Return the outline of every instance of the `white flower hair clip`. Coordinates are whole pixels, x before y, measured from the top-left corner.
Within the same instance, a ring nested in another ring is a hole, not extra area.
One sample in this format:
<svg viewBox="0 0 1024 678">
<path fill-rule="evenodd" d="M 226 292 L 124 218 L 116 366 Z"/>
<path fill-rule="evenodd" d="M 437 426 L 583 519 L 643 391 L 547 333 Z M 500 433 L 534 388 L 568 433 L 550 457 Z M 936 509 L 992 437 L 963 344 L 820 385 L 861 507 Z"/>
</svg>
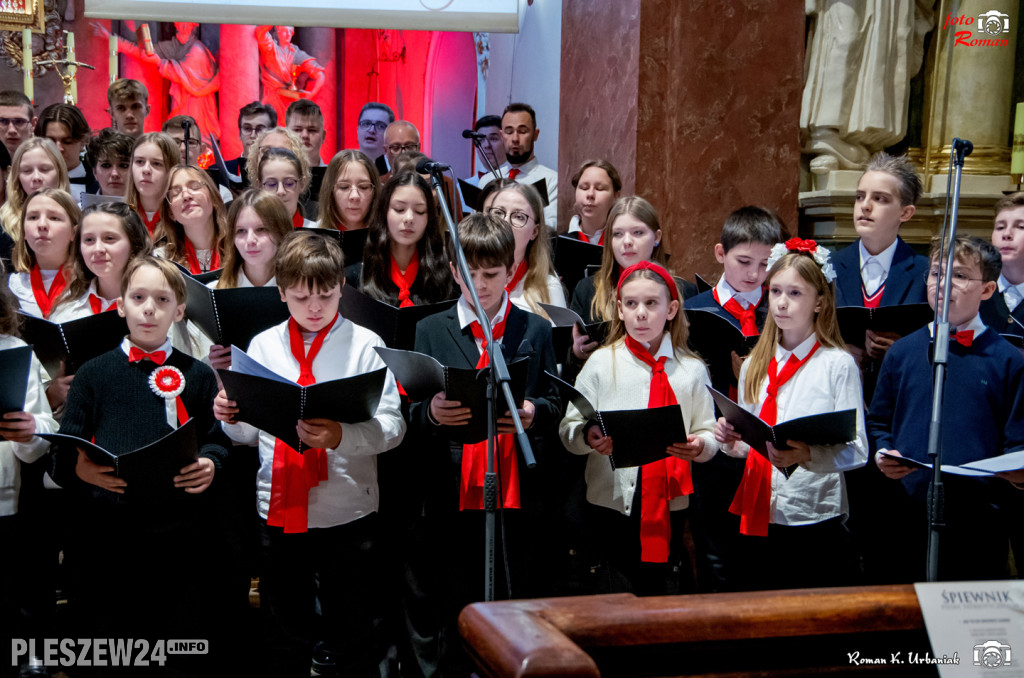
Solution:
<svg viewBox="0 0 1024 678">
<path fill-rule="evenodd" d="M 819 266 L 827 282 L 832 283 L 837 277 L 830 261 L 830 255 L 828 250 L 811 239 L 792 238 L 784 243 L 778 243 L 772 247 L 767 264 L 768 271 L 785 255 L 790 252 L 800 252 L 810 255 Z"/>
</svg>

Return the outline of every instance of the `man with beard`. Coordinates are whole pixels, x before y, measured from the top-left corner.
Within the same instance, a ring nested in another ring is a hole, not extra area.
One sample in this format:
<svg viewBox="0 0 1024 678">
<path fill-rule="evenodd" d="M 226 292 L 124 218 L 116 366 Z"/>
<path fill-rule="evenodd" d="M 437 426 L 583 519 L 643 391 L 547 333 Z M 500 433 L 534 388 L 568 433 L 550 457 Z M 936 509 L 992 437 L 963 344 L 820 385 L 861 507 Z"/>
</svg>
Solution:
<svg viewBox="0 0 1024 678">
<path fill-rule="evenodd" d="M 539 135 L 539 130 L 536 125 L 536 116 L 532 107 L 524 103 L 511 103 L 505 108 L 501 120 L 501 133 L 507 159 L 499 168 L 499 174 L 503 177 L 507 177 L 519 183 L 532 184 L 543 178 L 546 182 L 548 203 L 544 210 L 544 220 L 553 231 L 557 224 L 557 171 L 539 164 L 534 153 L 534 144 Z M 493 180 L 493 175 L 487 175 L 481 179 L 481 189 Z"/>
</svg>

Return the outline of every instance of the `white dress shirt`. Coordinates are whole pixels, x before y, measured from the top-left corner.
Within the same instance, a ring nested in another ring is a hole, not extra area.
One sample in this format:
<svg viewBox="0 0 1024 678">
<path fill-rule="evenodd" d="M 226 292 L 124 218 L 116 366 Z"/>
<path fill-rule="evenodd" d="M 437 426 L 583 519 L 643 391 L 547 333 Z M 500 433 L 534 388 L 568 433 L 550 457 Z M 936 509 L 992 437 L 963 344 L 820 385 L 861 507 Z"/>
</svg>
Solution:
<svg viewBox="0 0 1024 678">
<path fill-rule="evenodd" d="M 10 274 L 8 281 L 9 288 L 17 299 L 22 312 L 43 319 L 43 314 L 37 303 L 32 289 L 30 273 L 15 272 Z M 49 291 L 57 274 L 58 270 L 40 270 L 44 288 Z"/>
<path fill-rule="evenodd" d="M 93 295 L 100 299 L 102 310 L 107 310 L 111 305 L 116 304 L 116 299 L 106 299 L 99 296 L 96 289 L 97 283 L 94 278 L 87 292 L 77 299 L 64 301 L 54 308 L 49 319 L 51 322 L 62 323 L 94 315 L 89 299 Z"/>
<path fill-rule="evenodd" d="M 514 305 L 525 311 L 537 314 L 542 314 L 542 309 L 538 306 L 534 307 L 530 304 L 540 304 L 540 300 L 534 293 L 526 294 L 525 287 L 525 276 L 509 294 L 511 300 Z M 546 278 L 546 283 L 548 294 L 548 303 L 563 308 L 568 307 L 560 280 L 554 275 L 549 274 Z"/>
<path fill-rule="evenodd" d="M 1009 282 L 1001 272 L 998 282 L 998 291 L 1002 294 L 1008 310 L 1012 313 L 1024 298 L 1024 282 L 1014 285 Z"/>
<path fill-rule="evenodd" d="M 760 303 L 763 292 L 761 286 L 750 292 L 737 292 L 727 281 L 723 274 L 715 287 L 717 293 L 719 302 L 723 307 L 731 299 L 735 297 L 742 308 L 746 309 L 752 306 L 756 307 Z"/>
<path fill-rule="evenodd" d="M 822 346 L 779 390 L 777 396 L 777 423 L 809 415 L 852 409 L 856 409 L 856 438 L 847 444 L 810 446 L 811 460 L 799 465 L 789 478 L 775 466 L 772 473 L 771 522 L 782 525 L 804 525 L 817 523 L 846 514 L 848 509 L 844 478 L 841 472 L 864 466 L 868 457 L 868 446 L 864 420 L 862 387 L 859 370 L 852 356 L 843 349 Z M 745 382 L 750 362 L 748 358 L 741 368 L 738 385 L 739 405 L 757 415 L 767 397 L 767 376 L 762 377 L 757 403 L 749 403 L 744 399 Z M 792 354 L 801 359 L 807 356 L 817 339 L 814 333 L 791 352 L 777 345 L 775 355 L 780 370 Z M 744 458 L 749 454 L 749 446 L 741 441 L 732 446 L 722 446 L 728 455 Z"/>
<path fill-rule="evenodd" d="M 898 239 L 877 255 L 871 255 L 866 249 L 862 241 L 858 241 L 860 260 L 861 279 L 865 290 L 869 296 L 874 294 L 884 283 L 887 278 L 898 242 Z"/>
<path fill-rule="evenodd" d="M 400 410 L 400 402 L 394 376 L 388 371 L 379 404 L 372 419 L 352 424 L 341 423 L 342 438 L 338 448 L 327 450 L 328 480 L 309 490 L 308 528 L 316 528 L 345 524 L 375 512 L 378 507 L 376 455 L 398 446 L 404 436 L 406 425 Z M 313 362 L 313 372 L 318 382 L 351 377 L 386 367 L 373 348 L 385 344 L 376 334 L 340 316 L 329 332 Z M 299 364 L 291 352 L 287 321 L 255 336 L 247 353 L 254 359 L 284 378 L 294 381 L 299 378 Z M 223 429 L 233 441 L 250 445 L 258 443 L 261 465 L 257 477 L 257 509 L 262 518 L 267 519 L 270 499 L 275 438 L 250 424 L 223 424 Z M 307 352 L 313 337 L 304 337 Z"/>
</svg>

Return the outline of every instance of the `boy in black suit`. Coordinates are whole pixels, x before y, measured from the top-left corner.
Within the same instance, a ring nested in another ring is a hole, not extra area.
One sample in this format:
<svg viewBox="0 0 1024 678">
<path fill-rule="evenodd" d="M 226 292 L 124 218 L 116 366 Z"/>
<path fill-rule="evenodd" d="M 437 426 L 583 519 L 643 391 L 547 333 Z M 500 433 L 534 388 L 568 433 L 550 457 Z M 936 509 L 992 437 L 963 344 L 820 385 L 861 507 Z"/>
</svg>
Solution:
<svg viewBox="0 0 1024 678">
<path fill-rule="evenodd" d="M 544 456 L 539 444 L 544 432 L 555 427 L 561 412 L 560 400 L 545 372 L 556 370 L 549 322 L 512 305 L 504 288 L 513 273 L 514 237 L 510 226 L 499 218 L 474 213 L 459 223 L 459 238 L 473 278 L 466 282 L 452 264 L 452 272 L 463 294 L 455 307 L 422 320 L 417 327 L 415 349 L 450 367 L 479 368 L 488 364 L 467 283 L 473 284 L 508 364 L 522 358 L 528 361 L 525 399 L 518 413 L 525 429 L 529 432 L 540 471 L 545 466 Z M 472 417 L 486 416 L 446 397 L 442 391 L 429 400 L 412 405 L 410 426 L 424 442 L 432 459 L 433 477 L 423 479 L 428 488 L 425 528 L 431 532 L 437 576 L 436 600 L 440 614 L 439 650 L 442 666 L 460 669 L 472 667 L 461 652 L 456 623 L 457 614 L 465 604 L 483 599 L 483 547 L 484 520 L 482 492 L 483 470 L 486 466 L 486 442 L 464 446 L 451 440 Z M 498 443 L 499 503 L 504 510 L 500 522 L 511 575 L 512 594 L 517 597 L 537 595 L 544 550 L 536 547 L 542 522 L 540 479 L 523 464 L 510 435 L 514 431 L 510 415 L 498 417 Z M 505 597 L 506 587 L 497 584 L 498 597 Z M 496 569 L 501 580 L 503 572 L 499 556 Z M 455 250 L 449 242 L 450 260 L 455 261 Z M 505 412 L 504 403 L 498 403 L 499 412 Z"/>
<path fill-rule="evenodd" d="M 1002 271 L 997 282 L 997 293 L 982 302 L 980 313 L 985 324 L 999 333 L 1020 335 L 1024 334 L 1024 327 L 1017 323 L 1024 323 L 1024 249 L 1024 193 L 1014 193 L 999 200 L 995 206 L 995 220 L 991 240 L 1001 255 Z"/>
</svg>

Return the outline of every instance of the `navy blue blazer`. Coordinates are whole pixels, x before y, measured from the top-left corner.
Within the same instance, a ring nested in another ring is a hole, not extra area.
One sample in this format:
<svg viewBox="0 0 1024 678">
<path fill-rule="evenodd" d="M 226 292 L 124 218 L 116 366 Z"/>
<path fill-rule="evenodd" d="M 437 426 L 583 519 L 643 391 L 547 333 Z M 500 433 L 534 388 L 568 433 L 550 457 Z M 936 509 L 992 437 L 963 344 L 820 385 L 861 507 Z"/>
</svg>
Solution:
<svg viewBox="0 0 1024 678">
<path fill-rule="evenodd" d="M 887 306 L 927 302 L 926 281 L 929 264 L 928 258 L 918 254 L 899 237 L 880 303 L 881 306 Z M 831 257 L 836 274 L 836 303 L 838 307 L 847 306 L 863 306 L 863 292 L 860 271 L 859 240 L 834 253 Z"/>
<path fill-rule="evenodd" d="M 981 302 L 980 313 L 981 317 L 986 326 L 990 327 L 999 333 L 1020 335 L 1024 334 L 1024 329 L 1010 321 L 1010 315 L 1020 323 L 1024 325 L 1024 303 L 1019 304 L 1011 314 L 1006 304 L 1002 293 L 997 290 L 990 299 Z"/>
</svg>

